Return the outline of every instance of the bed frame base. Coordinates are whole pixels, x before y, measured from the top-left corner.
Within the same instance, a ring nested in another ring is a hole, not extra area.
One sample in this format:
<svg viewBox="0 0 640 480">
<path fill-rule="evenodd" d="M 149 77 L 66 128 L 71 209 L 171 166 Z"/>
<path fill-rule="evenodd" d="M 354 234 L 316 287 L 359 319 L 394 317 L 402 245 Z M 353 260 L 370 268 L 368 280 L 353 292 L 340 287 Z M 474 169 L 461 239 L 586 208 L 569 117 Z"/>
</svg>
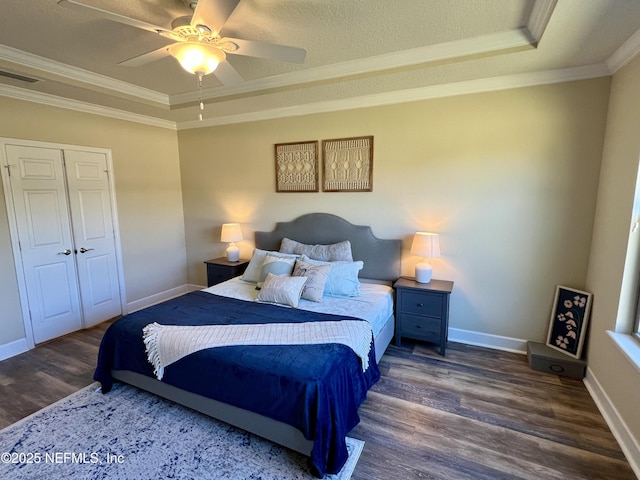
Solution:
<svg viewBox="0 0 640 480">
<path fill-rule="evenodd" d="M 219 420 L 247 431 L 303 454 L 309 456 L 313 446 L 313 442 L 305 438 L 301 431 L 291 426 L 256 413 L 246 410 L 180 389 L 157 380 L 135 372 L 123 370 L 112 370 L 112 378 L 130 384 Z"/>
</svg>

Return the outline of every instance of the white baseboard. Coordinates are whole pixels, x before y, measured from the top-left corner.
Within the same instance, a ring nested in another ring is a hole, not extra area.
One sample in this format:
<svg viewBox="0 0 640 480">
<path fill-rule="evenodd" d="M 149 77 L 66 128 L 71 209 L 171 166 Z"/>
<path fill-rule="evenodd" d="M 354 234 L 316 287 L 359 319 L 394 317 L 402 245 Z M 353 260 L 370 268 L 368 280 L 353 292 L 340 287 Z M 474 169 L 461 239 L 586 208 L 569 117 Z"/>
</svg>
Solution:
<svg viewBox="0 0 640 480">
<path fill-rule="evenodd" d="M 137 300 L 127 303 L 127 313 L 132 313 L 142 309 L 182 295 L 191 291 L 189 283 L 180 286 Z"/>
<path fill-rule="evenodd" d="M 629 430 L 626 424 L 612 403 L 591 369 L 587 367 L 586 375 L 583 382 L 617 441 L 636 476 L 640 479 L 640 445 Z"/>
<path fill-rule="evenodd" d="M 472 331 L 453 328 L 449 328 L 448 339 L 450 341 L 505 351 L 522 354 L 526 354 L 527 348 L 527 340 L 501 336 Z"/>
<path fill-rule="evenodd" d="M 26 338 L 22 338 L 2 345 L 0 345 L 0 361 L 28 351 L 30 348 L 29 344 Z"/>
</svg>

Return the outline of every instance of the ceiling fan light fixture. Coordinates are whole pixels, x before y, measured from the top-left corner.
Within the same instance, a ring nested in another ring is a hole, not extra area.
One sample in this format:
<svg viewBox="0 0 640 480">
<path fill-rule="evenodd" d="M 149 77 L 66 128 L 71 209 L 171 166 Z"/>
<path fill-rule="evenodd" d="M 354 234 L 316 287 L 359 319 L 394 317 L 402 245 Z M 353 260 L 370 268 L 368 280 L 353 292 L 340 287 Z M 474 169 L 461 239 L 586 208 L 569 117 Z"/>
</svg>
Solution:
<svg viewBox="0 0 640 480">
<path fill-rule="evenodd" d="M 225 60 L 226 56 L 224 52 L 218 48 L 201 42 L 193 41 L 186 41 L 177 43 L 169 46 L 168 49 L 170 54 L 177 59 L 181 66 L 188 72 L 197 75 L 206 75 L 212 73 L 221 62 Z"/>
</svg>

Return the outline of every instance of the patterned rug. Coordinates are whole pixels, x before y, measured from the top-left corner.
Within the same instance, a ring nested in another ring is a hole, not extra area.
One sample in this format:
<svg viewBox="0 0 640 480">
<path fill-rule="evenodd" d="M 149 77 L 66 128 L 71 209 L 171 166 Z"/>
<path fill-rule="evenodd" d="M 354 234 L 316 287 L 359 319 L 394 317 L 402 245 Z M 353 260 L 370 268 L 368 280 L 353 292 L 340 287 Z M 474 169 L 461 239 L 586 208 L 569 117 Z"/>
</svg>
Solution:
<svg viewBox="0 0 640 480">
<path fill-rule="evenodd" d="M 153 479 L 306 480 L 314 478 L 308 467 L 307 457 L 196 412 L 132 387 L 116 383 L 108 395 L 97 392 L 97 382 L 0 431 L 0 478 L 16 480 L 27 479 L 115 479 L 138 480 Z M 325 476 L 327 480 L 349 480 L 364 445 L 362 441 L 348 438 L 349 459 L 340 474 Z"/>
</svg>

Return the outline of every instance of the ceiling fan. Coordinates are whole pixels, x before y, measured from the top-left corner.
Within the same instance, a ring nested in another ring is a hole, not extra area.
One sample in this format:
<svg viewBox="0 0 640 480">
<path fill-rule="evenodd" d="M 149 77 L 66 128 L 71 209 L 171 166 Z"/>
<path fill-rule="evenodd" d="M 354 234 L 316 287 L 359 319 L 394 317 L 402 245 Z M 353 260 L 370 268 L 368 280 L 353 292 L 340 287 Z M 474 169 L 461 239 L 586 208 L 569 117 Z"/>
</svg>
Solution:
<svg viewBox="0 0 640 480">
<path fill-rule="evenodd" d="M 220 32 L 236 7 L 240 0 L 182 0 L 186 5 L 193 9 L 193 16 L 179 17 L 172 22 L 170 30 L 139 20 L 81 3 L 75 0 L 58 0 L 58 5 L 91 11 L 100 17 L 161 35 L 175 41 L 175 43 L 120 62 L 124 66 L 138 66 L 170 55 L 176 58 L 185 70 L 196 75 L 200 78 L 215 71 L 216 77 L 225 85 L 232 85 L 244 81 L 231 65 L 225 61 L 227 54 L 273 59 L 291 63 L 304 63 L 306 53 L 305 49 L 240 39 L 220 37 Z"/>
</svg>

